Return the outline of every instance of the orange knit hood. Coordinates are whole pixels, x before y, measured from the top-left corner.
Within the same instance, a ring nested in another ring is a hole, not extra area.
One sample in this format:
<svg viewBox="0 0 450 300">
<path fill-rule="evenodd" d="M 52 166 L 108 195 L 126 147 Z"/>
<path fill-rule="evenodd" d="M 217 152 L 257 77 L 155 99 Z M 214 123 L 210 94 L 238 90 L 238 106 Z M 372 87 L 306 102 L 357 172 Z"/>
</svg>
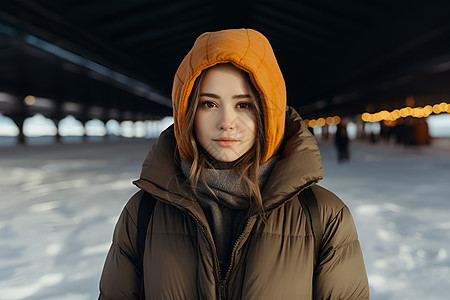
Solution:
<svg viewBox="0 0 450 300">
<path fill-rule="evenodd" d="M 233 29 L 214 32 L 207 32 L 199 36 L 191 49 L 181 63 L 175 75 L 172 94 L 174 121 L 174 131 L 180 154 L 185 161 L 190 161 L 192 157 L 188 146 L 182 143 L 180 137 L 183 133 L 182 125 L 187 111 L 189 97 L 196 79 L 202 71 L 219 63 L 230 63 L 248 73 L 253 84 L 260 94 L 265 130 L 265 147 L 261 162 L 262 164 L 275 154 L 281 143 L 284 135 L 286 103 L 286 90 L 284 80 L 269 41 L 260 33 L 251 29 Z"/>
</svg>

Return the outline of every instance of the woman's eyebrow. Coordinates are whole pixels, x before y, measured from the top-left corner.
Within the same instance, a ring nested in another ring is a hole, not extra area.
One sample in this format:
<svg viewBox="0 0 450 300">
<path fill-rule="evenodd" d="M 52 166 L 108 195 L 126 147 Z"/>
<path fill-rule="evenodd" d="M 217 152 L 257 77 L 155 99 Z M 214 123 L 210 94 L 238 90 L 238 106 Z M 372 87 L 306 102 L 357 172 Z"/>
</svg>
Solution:
<svg viewBox="0 0 450 300">
<path fill-rule="evenodd" d="M 240 99 L 251 98 L 251 95 L 249 94 L 238 94 L 240 95 L 236 95 L 231 98 L 233 99 Z"/>
<path fill-rule="evenodd" d="M 208 97 L 216 99 L 220 99 L 221 97 L 219 95 L 212 93 L 202 93 L 201 92 L 200 97 Z M 232 99 L 242 99 L 251 98 L 251 95 L 249 94 L 240 94 L 232 96 Z"/>
<path fill-rule="evenodd" d="M 201 93 L 200 96 L 201 98 L 202 96 L 218 99 L 220 99 L 220 96 L 217 95 L 212 93 Z"/>
</svg>

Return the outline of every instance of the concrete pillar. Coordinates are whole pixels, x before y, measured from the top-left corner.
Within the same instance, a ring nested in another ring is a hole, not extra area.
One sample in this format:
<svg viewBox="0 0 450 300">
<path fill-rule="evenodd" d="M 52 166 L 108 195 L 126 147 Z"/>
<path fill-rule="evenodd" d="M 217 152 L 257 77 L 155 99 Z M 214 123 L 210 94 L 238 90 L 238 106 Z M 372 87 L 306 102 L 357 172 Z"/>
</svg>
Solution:
<svg viewBox="0 0 450 300">
<path fill-rule="evenodd" d="M 52 120 L 54 123 L 56 127 L 55 141 L 58 143 L 61 143 L 61 136 L 59 132 L 59 123 L 61 120 L 62 119 L 58 119 L 52 118 Z"/>
<path fill-rule="evenodd" d="M 16 107 L 14 112 L 10 116 L 19 128 L 19 133 L 17 142 L 21 145 L 26 145 L 26 138 L 23 131 L 23 127 L 25 119 L 30 116 L 28 107 L 25 103 L 25 98 L 29 93 L 29 88 L 30 76 L 28 60 L 23 48 L 18 45 L 16 53 L 14 58 L 15 58 L 17 68 L 19 76 L 20 84 L 16 100 Z"/>
<path fill-rule="evenodd" d="M 105 118 L 101 120 L 105 128 L 105 134 L 103 138 L 105 140 L 109 140 L 110 138 L 107 131 L 106 124 L 107 121 L 106 116 Z M 106 109 L 105 110 L 106 112 Z"/>
<path fill-rule="evenodd" d="M 26 138 L 24 134 L 23 128 L 25 119 L 26 119 L 25 115 L 17 115 L 13 116 L 9 116 L 14 122 L 17 126 L 19 130 L 18 138 L 17 139 L 17 143 L 20 145 L 26 145 Z"/>
<path fill-rule="evenodd" d="M 80 120 L 83 126 L 84 132 L 82 137 L 83 141 L 84 142 L 88 142 L 88 137 L 86 129 L 86 124 L 88 120 L 84 118 L 81 120 Z"/>
<path fill-rule="evenodd" d="M 19 130 L 19 132 L 17 142 L 20 145 L 25 145 L 26 143 L 26 138 L 23 130 L 24 126 L 24 122 L 27 118 L 31 116 L 28 108 L 24 101 L 24 100 L 26 93 L 22 92 L 17 96 L 16 94 L 14 108 L 12 112 L 7 115 L 7 116 L 11 118 L 17 126 Z"/>
</svg>

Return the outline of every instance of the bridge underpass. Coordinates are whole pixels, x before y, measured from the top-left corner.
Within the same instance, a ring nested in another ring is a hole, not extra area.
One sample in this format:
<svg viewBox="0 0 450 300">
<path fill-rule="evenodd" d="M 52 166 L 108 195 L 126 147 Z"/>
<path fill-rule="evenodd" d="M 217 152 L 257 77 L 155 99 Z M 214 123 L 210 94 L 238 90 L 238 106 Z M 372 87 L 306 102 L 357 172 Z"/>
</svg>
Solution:
<svg viewBox="0 0 450 300">
<path fill-rule="evenodd" d="M 0 2 L 0 113 L 10 116 L 20 125 L 24 119 L 40 113 L 56 122 L 70 114 L 85 124 L 91 119 L 125 121 L 158 120 L 171 113 L 170 90 L 174 71 L 197 35 L 205 31 L 233 27 L 253 27 L 264 33 L 272 43 L 286 78 L 289 101 L 307 121 L 326 122 L 329 117 L 349 118 L 362 126 L 380 125 L 390 114 L 407 107 L 431 111 L 430 117 L 448 113 L 450 72 L 449 1 L 335 1 L 331 0 L 299 1 L 228 1 L 229 9 L 205 0 L 162 1 L 60 0 L 12 0 Z M 138 174 L 144 157 L 153 139 L 136 139 L 125 142 L 43 145 L 39 147 L 0 147 L 0 189 L 2 193 L 0 216 L 0 299 L 60 299 L 83 300 L 97 298 L 98 279 L 110 241 L 114 224 L 125 202 L 137 189 L 130 183 Z M 450 271 L 448 206 L 449 144 L 444 143 L 442 148 L 405 146 L 387 142 L 375 144 L 352 141 L 350 162 L 339 165 L 331 140 L 318 138 L 326 178 L 322 183 L 344 199 L 355 217 L 371 286 L 371 300 L 448 299 Z M 361 119 L 368 112 L 375 123 Z"/>
<path fill-rule="evenodd" d="M 163 2 L 153 1 L 103 1 L 13 0 L 0 3 L 0 92 L 9 95 L 6 100 L 0 95 L 0 113 L 12 118 L 20 130 L 25 119 L 39 112 L 56 123 L 70 113 L 84 124 L 93 117 L 104 122 L 110 119 L 136 121 L 160 119 L 171 114 L 170 91 L 175 70 L 197 36 L 205 31 L 241 27 L 254 28 L 264 33 L 271 41 L 287 83 L 288 93 L 288 104 L 295 107 L 305 119 L 316 119 L 337 116 L 346 117 L 364 124 L 360 115 L 411 107 L 423 107 L 449 102 L 450 58 L 450 22 L 446 13 L 450 8 L 449 1 L 384 1 L 364 2 L 323 0 L 319 1 L 229 1 L 227 9 L 210 1 L 196 0 Z M 19 139 L 22 143 L 25 138 L 21 130 Z"/>
<path fill-rule="evenodd" d="M 171 113 L 171 100 L 160 95 L 147 85 L 54 45 L 44 41 L 19 29 L 0 25 L 0 32 L 9 34 L 8 38 L 4 36 L 0 41 L 3 51 L 2 63 L 1 68 L 4 80 L 0 82 L 0 112 L 14 121 L 19 129 L 18 141 L 23 144 L 25 140 L 23 129 L 24 120 L 36 114 L 40 114 L 54 121 L 56 127 L 66 115 L 71 115 L 84 124 L 89 120 L 98 119 L 105 123 L 109 120 L 115 120 L 121 122 L 126 120 L 133 121 L 157 120 Z M 57 134 L 57 141 L 61 137 Z"/>
</svg>

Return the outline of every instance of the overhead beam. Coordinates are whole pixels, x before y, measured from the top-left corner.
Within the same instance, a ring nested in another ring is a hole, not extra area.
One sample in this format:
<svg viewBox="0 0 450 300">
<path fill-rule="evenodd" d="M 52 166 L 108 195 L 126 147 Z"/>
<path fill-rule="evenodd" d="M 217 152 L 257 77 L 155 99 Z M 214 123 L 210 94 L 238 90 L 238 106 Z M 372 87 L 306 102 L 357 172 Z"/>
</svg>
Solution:
<svg viewBox="0 0 450 300">
<path fill-rule="evenodd" d="M 169 26 L 162 27 L 152 31 L 148 30 L 137 33 L 131 34 L 118 39 L 118 44 L 122 45 L 125 47 L 131 47 L 138 44 L 145 43 L 172 35 L 177 35 L 181 34 L 187 30 L 185 29 L 197 27 L 201 25 L 208 25 L 208 18 L 203 18 L 199 17 L 201 18 L 196 18 L 177 23 Z"/>
<path fill-rule="evenodd" d="M 262 2 L 255 6 L 255 10 L 267 16 L 268 19 L 275 21 L 278 23 L 282 23 L 286 24 L 297 31 L 302 31 L 305 36 L 309 36 L 311 39 L 321 41 L 319 42 L 328 41 L 333 41 L 337 40 L 341 38 L 342 32 L 336 30 L 336 28 L 328 28 L 324 26 L 319 22 L 315 22 L 291 12 L 287 12 L 281 11 L 279 5 L 275 5 L 276 1 L 270 4 Z"/>
<path fill-rule="evenodd" d="M 100 32 L 106 32 L 110 35 L 118 35 L 138 30 L 143 26 L 150 23 L 155 23 L 164 22 L 177 14 L 182 13 L 184 18 L 191 18 L 196 17 L 197 13 L 190 17 L 189 14 L 198 10 L 204 10 L 204 4 L 197 1 L 173 1 L 168 6 L 166 2 L 157 4 L 156 5 L 152 3 L 145 6 L 139 7 L 139 10 L 132 13 L 127 13 L 127 11 L 120 11 L 115 14 L 110 16 L 107 18 L 98 18 L 93 24 Z"/>
</svg>

